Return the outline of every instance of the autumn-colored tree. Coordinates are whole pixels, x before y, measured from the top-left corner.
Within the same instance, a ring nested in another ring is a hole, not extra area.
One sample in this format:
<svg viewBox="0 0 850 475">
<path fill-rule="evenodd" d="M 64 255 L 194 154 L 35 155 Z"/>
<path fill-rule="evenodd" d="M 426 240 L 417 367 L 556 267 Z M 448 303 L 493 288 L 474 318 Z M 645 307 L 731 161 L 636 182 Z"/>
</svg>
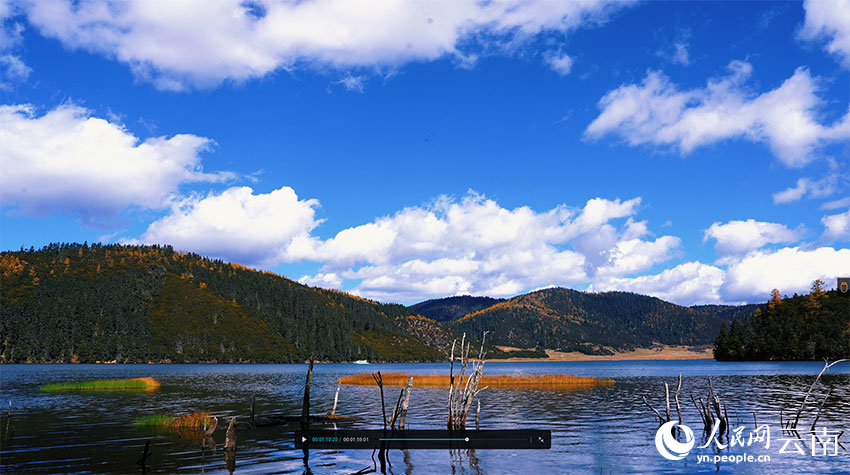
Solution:
<svg viewBox="0 0 850 475">
<path fill-rule="evenodd" d="M 768 303 L 768 308 L 772 310 L 774 308 L 778 305 L 782 303 L 782 298 L 779 290 L 775 288 L 771 291 L 771 297 Z"/>
<path fill-rule="evenodd" d="M 816 309 L 820 307 L 820 299 L 825 293 L 824 288 L 825 282 L 819 279 L 817 279 L 811 283 L 811 292 L 808 297 L 807 304 L 808 309 Z"/>
</svg>

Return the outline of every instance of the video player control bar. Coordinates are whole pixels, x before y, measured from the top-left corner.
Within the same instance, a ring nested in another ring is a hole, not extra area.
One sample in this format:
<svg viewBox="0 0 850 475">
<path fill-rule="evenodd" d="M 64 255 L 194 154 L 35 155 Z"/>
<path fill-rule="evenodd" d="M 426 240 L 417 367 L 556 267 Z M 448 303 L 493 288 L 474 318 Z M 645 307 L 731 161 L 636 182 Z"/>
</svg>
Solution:
<svg viewBox="0 0 850 475">
<path fill-rule="evenodd" d="M 295 431 L 294 436 L 295 448 L 324 449 L 418 449 L 551 449 L 551 430 L 473 430 L 459 431 L 437 430 L 378 430 L 325 430 Z"/>
</svg>

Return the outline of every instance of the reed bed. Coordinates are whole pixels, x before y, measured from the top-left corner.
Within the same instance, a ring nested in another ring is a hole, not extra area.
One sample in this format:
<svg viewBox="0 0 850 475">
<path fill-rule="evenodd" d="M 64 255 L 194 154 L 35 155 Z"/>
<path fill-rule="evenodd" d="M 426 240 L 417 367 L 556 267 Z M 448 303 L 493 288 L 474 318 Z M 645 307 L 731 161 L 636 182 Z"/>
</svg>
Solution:
<svg viewBox="0 0 850 475">
<path fill-rule="evenodd" d="M 42 391 L 90 390 L 99 391 L 120 391 L 124 390 L 135 391 L 154 391 L 160 388 L 160 383 L 153 378 L 149 377 L 115 380 L 101 380 L 65 383 L 53 383 L 45 385 L 41 387 Z"/>
<path fill-rule="evenodd" d="M 201 431 L 208 427 L 211 421 L 210 413 L 205 411 L 200 411 L 182 415 L 173 421 L 172 425 L 174 429 L 182 431 Z"/>
<path fill-rule="evenodd" d="M 482 376 L 480 386 L 490 388 L 543 389 L 580 388 L 613 385 L 615 380 L 607 378 L 584 377 L 562 374 L 548 374 L 544 375 L 504 375 Z M 448 388 L 450 379 L 448 375 L 419 375 L 403 373 L 382 373 L 383 382 L 384 386 L 405 386 L 409 377 L 414 377 L 414 386 L 425 387 L 443 387 Z M 341 384 L 356 385 L 371 385 L 375 384 L 373 377 L 369 372 L 342 377 L 337 381 Z M 467 377 L 461 382 L 461 386 L 465 385 Z"/>
<path fill-rule="evenodd" d="M 181 431 L 202 431 L 211 424 L 211 419 L 210 413 L 205 411 L 199 411 L 177 417 L 161 414 L 157 414 L 144 416 L 138 419 L 134 423 L 136 426 L 151 427 Z"/>
</svg>

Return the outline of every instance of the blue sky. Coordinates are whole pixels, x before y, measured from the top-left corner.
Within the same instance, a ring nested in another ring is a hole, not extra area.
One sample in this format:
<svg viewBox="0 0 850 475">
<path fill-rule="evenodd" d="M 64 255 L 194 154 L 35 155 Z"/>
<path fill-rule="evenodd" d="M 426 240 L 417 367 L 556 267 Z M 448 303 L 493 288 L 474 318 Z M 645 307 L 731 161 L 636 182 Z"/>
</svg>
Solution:
<svg viewBox="0 0 850 475">
<path fill-rule="evenodd" d="M 273 271 L 312 285 L 338 288 L 378 300 L 406 302 L 457 294 L 508 296 L 551 285 L 596 291 L 627 289 L 684 304 L 762 302 L 774 286 L 787 294 L 805 291 L 815 277 L 829 281 L 850 271 L 850 118 L 850 2 L 615 2 L 595 0 L 554 4 L 534 1 L 470 2 L 232 1 L 164 3 L 43 0 L 28 2 L 0 1 L 0 146 L 2 215 L 0 238 L 4 251 L 62 241 L 160 243 Z"/>
</svg>

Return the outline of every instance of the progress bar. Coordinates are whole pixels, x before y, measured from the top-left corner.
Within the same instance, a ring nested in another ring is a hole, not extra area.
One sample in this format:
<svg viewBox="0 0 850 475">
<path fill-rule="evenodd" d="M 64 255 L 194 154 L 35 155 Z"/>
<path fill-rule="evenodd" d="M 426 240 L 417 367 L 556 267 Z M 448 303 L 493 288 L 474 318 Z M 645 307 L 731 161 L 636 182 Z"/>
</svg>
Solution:
<svg viewBox="0 0 850 475">
<path fill-rule="evenodd" d="M 318 430 L 296 431 L 293 435 L 295 448 L 300 449 L 421 449 L 547 449 L 551 448 L 551 431 L 530 429 L 512 430 L 468 430 L 464 431 L 430 430 Z"/>
</svg>

